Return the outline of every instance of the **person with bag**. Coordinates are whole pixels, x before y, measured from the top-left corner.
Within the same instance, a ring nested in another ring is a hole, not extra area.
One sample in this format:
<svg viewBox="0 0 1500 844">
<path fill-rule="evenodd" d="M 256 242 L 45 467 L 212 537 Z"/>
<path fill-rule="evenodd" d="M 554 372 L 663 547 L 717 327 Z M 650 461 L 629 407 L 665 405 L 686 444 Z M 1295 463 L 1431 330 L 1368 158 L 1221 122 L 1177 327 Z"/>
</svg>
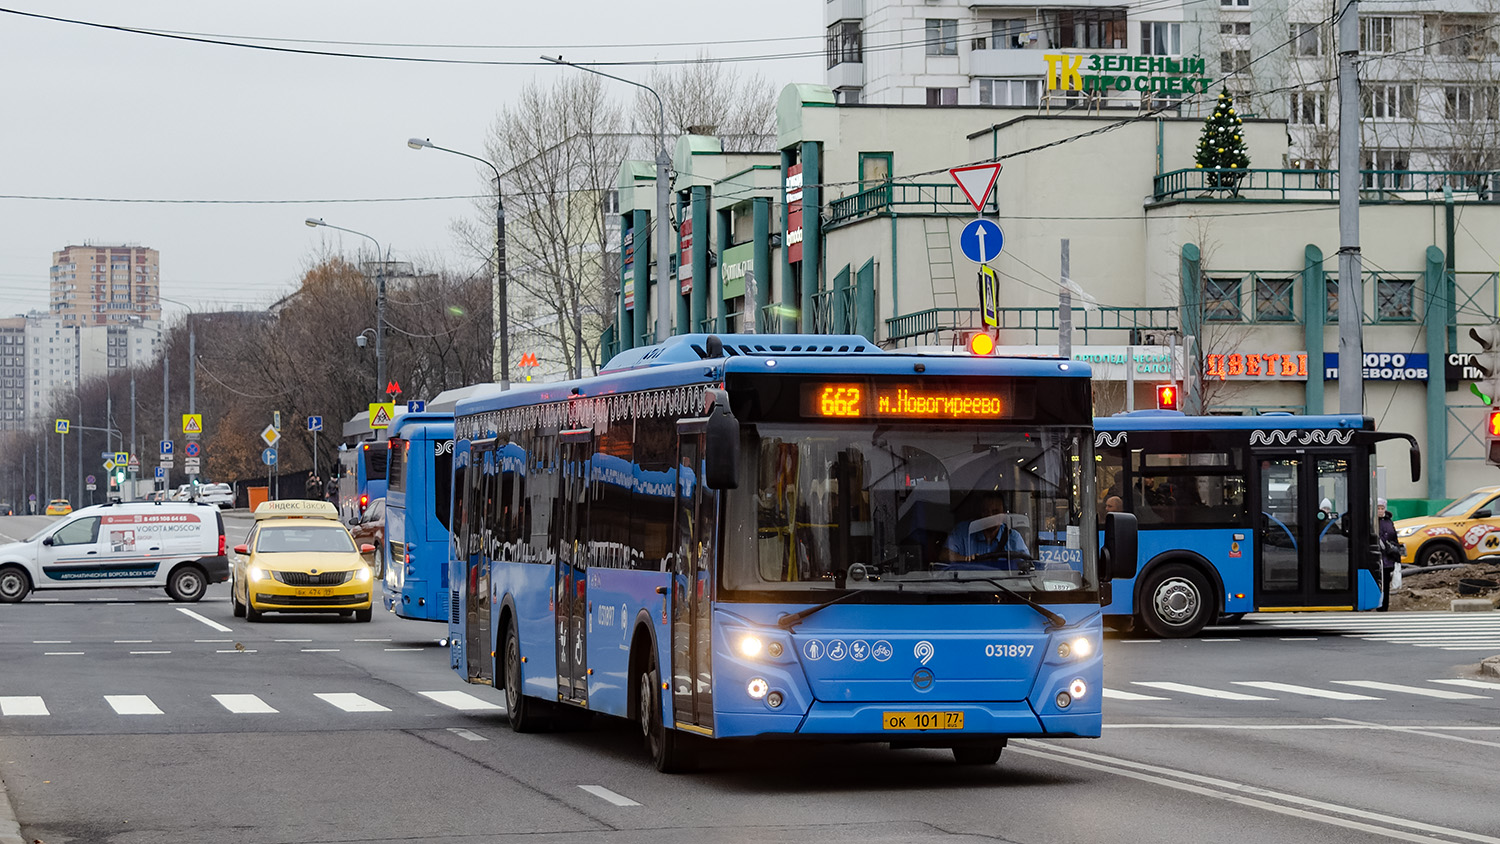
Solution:
<svg viewBox="0 0 1500 844">
<path fill-rule="evenodd" d="M 1377 500 L 1378 510 L 1378 537 L 1382 560 L 1382 582 L 1383 591 L 1380 611 L 1388 611 L 1390 594 L 1394 589 L 1399 588 L 1401 581 L 1400 561 L 1404 549 L 1398 540 L 1396 527 L 1387 507 L 1387 500 L 1382 498 Z"/>
</svg>

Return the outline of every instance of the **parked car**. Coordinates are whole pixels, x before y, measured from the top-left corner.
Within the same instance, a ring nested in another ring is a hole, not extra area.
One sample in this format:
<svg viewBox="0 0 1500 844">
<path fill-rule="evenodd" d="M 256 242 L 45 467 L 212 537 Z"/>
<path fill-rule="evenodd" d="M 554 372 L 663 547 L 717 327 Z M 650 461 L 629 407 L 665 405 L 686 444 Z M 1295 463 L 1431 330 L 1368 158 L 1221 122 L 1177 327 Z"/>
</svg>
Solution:
<svg viewBox="0 0 1500 844">
<path fill-rule="evenodd" d="M 216 505 L 222 509 L 232 508 L 235 502 L 234 493 L 230 485 L 223 483 L 199 485 L 196 495 L 196 500 L 201 503 Z"/>
<path fill-rule="evenodd" d="M 372 500 L 361 515 L 350 519 L 350 531 L 356 543 L 362 545 L 370 545 L 374 546 L 373 557 L 369 560 L 374 576 L 378 582 L 384 576 L 384 547 L 386 516 L 386 501 L 383 497 Z"/>
<path fill-rule="evenodd" d="M 46 515 L 69 515 L 72 511 L 71 503 L 66 499 L 55 499 L 48 502 L 45 512 Z"/>
<path fill-rule="evenodd" d="M 1484 486 L 1476 489 L 1460 497 L 1434 515 L 1403 519 L 1395 522 L 1398 538 L 1404 550 L 1401 560 L 1402 564 L 1422 566 L 1460 564 L 1475 561 L 1482 557 L 1500 554 L 1500 486 Z"/>
<path fill-rule="evenodd" d="M 14 507 L 9 501 L 0 501 L 0 516 L 9 516 L 14 515 Z"/>
</svg>

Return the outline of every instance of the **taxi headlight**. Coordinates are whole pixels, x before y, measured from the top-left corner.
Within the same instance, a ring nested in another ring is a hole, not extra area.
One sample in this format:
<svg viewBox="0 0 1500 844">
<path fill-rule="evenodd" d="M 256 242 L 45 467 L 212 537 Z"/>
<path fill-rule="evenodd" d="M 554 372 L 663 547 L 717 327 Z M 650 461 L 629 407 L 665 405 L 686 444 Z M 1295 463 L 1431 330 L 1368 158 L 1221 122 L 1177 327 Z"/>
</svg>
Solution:
<svg viewBox="0 0 1500 844">
<path fill-rule="evenodd" d="M 761 652 L 764 645 L 759 637 L 752 635 L 743 635 L 739 641 L 739 649 L 742 655 L 749 658 L 757 657 Z"/>
<path fill-rule="evenodd" d="M 1415 525 L 1400 528 L 1397 532 L 1398 538 L 1404 538 L 1412 535 L 1425 526 L 1426 525 Z"/>
<path fill-rule="evenodd" d="M 369 582 L 372 576 L 370 568 L 365 566 L 361 566 L 354 572 L 354 579 L 360 582 Z"/>
<path fill-rule="evenodd" d="M 259 567 L 253 566 L 248 569 L 248 575 L 251 582 L 259 582 L 266 578 L 266 572 Z"/>
</svg>

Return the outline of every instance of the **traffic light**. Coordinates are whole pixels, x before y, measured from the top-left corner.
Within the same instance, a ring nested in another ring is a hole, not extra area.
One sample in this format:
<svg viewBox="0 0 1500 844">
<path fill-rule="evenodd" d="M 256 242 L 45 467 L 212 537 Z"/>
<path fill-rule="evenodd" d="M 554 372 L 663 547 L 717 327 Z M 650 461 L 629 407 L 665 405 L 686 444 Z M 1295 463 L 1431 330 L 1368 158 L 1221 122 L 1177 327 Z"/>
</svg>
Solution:
<svg viewBox="0 0 1500 844">
<path fill-rule="evenodd" d="M 114 471 L 114 484 L 118 486 L 122 485 L 126 476 L 126 470 L 118 466 Z"/>
<path fill-rule="evenodd" d="M 1160 384 L 1156 386 L 1157 406 L 1158 410 L 1179 410 L 1179 390 L 1175 384 Z"/>
<path fill-rule="evenodd" d="M 1485 405 L 1494 405 L 1500 398 L 1500 325 L 1493 324 L 1469 329 L 1469 334 L 1479 345 L 1481 350 L 1476 357 L 1475 365 L 1482 375 L 1482 379 L 1471 384 L 1470 389 Z"/>
<path fill-rule="evenodd" d="M 1500 409 L 1491 408 L 1487 414 L 1487 420 L 1485 433 L 1486 437 L 1486 462 L 1492 465 L 1500 466 Z"/>
<path fill-rule="evenodd" d="M 970 354 L 978 356 L 988 356 L 994 353 L 997 344 L 994 337 L 987 332 L 979 331 L 969 337 L 967 343 L 967 349 Z"/>
</svg>

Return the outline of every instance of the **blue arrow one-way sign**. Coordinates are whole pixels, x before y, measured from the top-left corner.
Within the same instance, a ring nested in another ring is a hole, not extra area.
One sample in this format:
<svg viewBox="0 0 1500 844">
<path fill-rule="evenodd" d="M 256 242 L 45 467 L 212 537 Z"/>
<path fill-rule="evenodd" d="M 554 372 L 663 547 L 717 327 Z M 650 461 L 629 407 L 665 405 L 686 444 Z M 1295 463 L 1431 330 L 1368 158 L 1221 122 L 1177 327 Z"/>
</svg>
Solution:
<svg viewBox="0 0 1500 844">
<path fill-rule="evenodd" d="M 991 220 L 980 218 L 967 223 L 960 236 L 960 250 L 970 261 L 983 264 L 992 261 L 1000 254 L 1003 243 L 1003 235 L 999 226 Z"/>
</svg>

